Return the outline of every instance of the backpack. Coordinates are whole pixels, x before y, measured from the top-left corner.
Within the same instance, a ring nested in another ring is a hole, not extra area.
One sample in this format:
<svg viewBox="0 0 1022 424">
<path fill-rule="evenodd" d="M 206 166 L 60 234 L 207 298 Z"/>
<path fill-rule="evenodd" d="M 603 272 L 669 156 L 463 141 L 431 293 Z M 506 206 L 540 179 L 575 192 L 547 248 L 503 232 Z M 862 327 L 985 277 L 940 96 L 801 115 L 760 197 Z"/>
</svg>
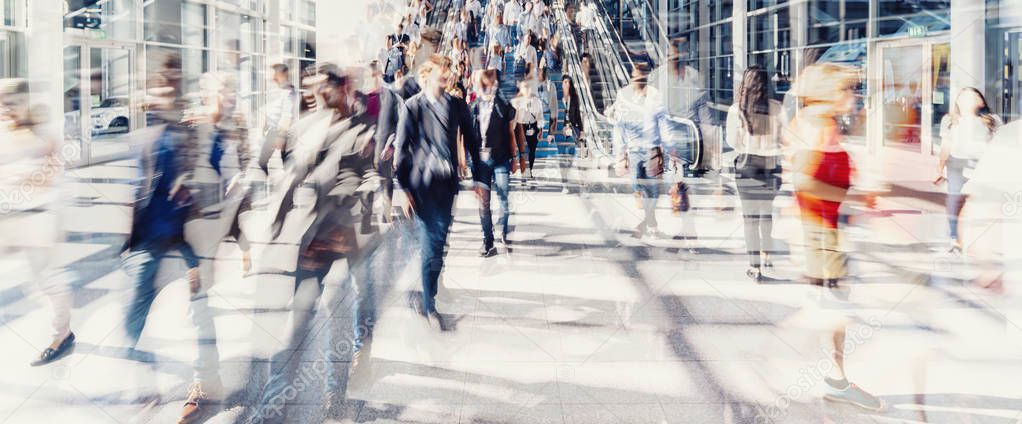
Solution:
<svg viewBox="0 0 1022 424">
<path fill-rule="evenodd" d="M 383 78 L 385 83 L 394 83 L 395 75 L 399 70 L 405 69 L 405 57 L 404 49 L 399 46 L 395 46 L 388 51 L 386 63 L 384 69 Z"/>
</svg>

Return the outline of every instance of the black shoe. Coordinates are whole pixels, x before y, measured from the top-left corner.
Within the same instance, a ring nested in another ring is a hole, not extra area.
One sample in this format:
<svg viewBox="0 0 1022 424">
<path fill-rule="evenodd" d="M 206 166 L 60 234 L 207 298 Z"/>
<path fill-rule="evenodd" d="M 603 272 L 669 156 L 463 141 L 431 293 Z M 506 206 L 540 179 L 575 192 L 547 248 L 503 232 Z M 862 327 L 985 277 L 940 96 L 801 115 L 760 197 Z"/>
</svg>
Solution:
<svg viewBox="0 0 1022 424">
<path fill-rule="evenodd" d="M 492 257 L 497 255 L 497 249 L 491 244 L 484 244 L 479 252 L 481 257 L 485 258 Z"/>
<path fill-rule="evenodd" d="M 500 239 L 501 243 L 505 245 L 510 245 L 511 243 L 509 236 L 507 233 L 503 233 Z"/>
<path fill-rule="evenodd" d="M 444 332 L 450 331 L 449 325 L 446 319 L 443 315 L 438 312 L 434 310 L 429 314 L 430 320 L 436 323 L 441 331 Z"/>
<path fill-rule="evenodd" d="M 746 274 L 749 278 L 754 280 L 756 283 L 762 282 L 763 278 L 762 271 L 760 267 L 753 266 L 747 269 Z"/>
<path fill-rule="evenodd" d="M 48 364 L 64 357 L 73 352 L 75 344 L 75 338 L 74 333 L 70 333 L 60 344 L 57 349 L 47 348 L 42 352 L 36 360 L 31 363 L 31 366 L 39 366 Z"/>
</svg>

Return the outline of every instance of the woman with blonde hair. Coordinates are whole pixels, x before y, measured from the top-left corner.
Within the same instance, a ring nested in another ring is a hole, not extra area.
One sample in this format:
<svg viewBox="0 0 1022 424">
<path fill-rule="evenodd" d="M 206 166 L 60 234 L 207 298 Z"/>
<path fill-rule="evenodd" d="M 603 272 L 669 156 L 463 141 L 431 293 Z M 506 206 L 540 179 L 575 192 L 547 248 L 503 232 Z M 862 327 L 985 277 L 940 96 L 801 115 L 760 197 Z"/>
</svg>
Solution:
<svg viewBox="0 0 1022 424">
<path fill-rule="evenodd" d="M 839 123 L 842 118 L 856 111 L 855 89 L 860 76 L 855 68 L 833 63 L 822 63 L 808 66 L 796 81 L 792 92 L 801 99 L 804 106 L 792 122 L 789 143 L 800 148 L 793 158 L 793 183 L 797 202 L 800 208 L 805 238 L 806 260 L 806 278 L 811 284 L 821 287 L 820 305 L 805 310 L 816 312 L 812 318 L 814 325 L 823 325 L 830 336 L 833 365 L 829 376 L 825 376 L 824 398 L 831 401 L 849 403 L 868 410 L 878 411 L 885 409 L 883 401 L 848 381 L 845 372 L 845 329 L 850 318 L 839 312 L 826 310 L 823 305 L 842 304 L 847 303 L 849 289 L 838 285 L 847 275 L 847 257 L 840 247 L 839 210 L 852 185 L 854 169 L 849 153 L 841 146 L 844 139 Z"/>
</svg>

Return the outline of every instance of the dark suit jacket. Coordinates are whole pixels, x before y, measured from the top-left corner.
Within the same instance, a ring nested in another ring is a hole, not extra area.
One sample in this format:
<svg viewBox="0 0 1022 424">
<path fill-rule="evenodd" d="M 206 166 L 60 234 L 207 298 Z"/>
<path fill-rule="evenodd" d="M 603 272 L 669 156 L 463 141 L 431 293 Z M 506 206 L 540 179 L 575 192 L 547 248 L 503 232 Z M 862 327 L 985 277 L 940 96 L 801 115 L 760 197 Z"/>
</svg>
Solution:
<svg viewBox="0 0 1022 424">
<path fill-rule="evenodd" d="M 467 146 L 478 145 L 468 106 L 463 100 L 446 94 L 441 98 L 441 103 L 446 105 L 447 122 L 440 122 L 432 111 L 424 92 L 407 99 L 400 115 L 395 144 L 396 175 L 402 188 L 411 193 L 416 203 L 427 199 L 427 193 L 436 193 L 438 188 L 449 192 L 453 197 L 458 188 L 457 138 L 459 134 L 464 135 Z M 426 183 L 421 178 L 422 163 L 415 163 L 429 156 L 428 152 L 439 149 L 446 150 L 451 174 L 443 178 L 432 178 Z"/>
<path fill-rule="evenodd" d="M 377 128 L 375 138 L 376 147 L 375 151 L 377 162 L 381 158 L 382 154 L 393 142 L 392 137 L 396 134 L 400 112 L 401 112 L 403 102 L 420 92 L 421 88 L 414 77 L 406 77 L 405 81 L 399 89 L 382 88 L 380 94 L 380 109 Z"/>
<path fill-rule="evenodd" d="M 195 168 L 198 154 L 198 136 L 195 129 L 171 120 L 150 122 L 154 124 L 167 124 L 159 140 L 143 152 L 141 158 L 141 182 L 135 193 L 132 228 L 124 249 L 143 247 L 148 243 L 160 242 L 164 244 L 183 242 L 184 230 L 184 219 L 192 218 L 188 186 Z M 174 199 L 169 199 L 169 191 L 181 186 Z M 153 228 L 159 226 L 165 228 Z"/>
<path fill-rule="evenodd" d="M 583 124 L 582 125 L 580 98 L 577 91 L 577 88 L 572 84 L 569 93 L 564 93 L 571 100 L 567 110 L 566 117 L 567 123 L 576 128 L 577 129 L 581 129 Z"/>
<path fill-rule="evenodd" d="M 485 147 L 491 148 L 491 156 L 496 163 L 505 162 L 512 159 L 512 142 L 510 128 L 515 119 L 515 110 L 511 104 L 498 95 L 494 101 L 494 109 L 491 114 L 488 127 L 480 128 L 481 99 L 477 99 L 470 108 L 473 119 L 474 139 L 480 142 L 475 145 L 466 144 L 466 148 L 470 154 L 474 163 L 478 163 L 480 148 Z"/>
</svg>

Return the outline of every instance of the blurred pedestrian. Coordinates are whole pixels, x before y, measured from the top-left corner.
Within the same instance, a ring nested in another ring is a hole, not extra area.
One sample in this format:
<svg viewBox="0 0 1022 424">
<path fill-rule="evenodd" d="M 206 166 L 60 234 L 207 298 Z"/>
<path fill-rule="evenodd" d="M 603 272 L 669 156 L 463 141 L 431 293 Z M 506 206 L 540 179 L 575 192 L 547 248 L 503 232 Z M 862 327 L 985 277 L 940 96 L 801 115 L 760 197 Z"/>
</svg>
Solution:
<svg viewBox="0 0 1022 424">
<path fill-rule="evenodd" d="M 781 103 L 769 98 L 769 81 L 766 70 L 758 66 L 751 66 L 744 72 L 738 91 L 738 100 L 729 109 L 726 124 L 726 142 L 738 153 L 735 161 L 736 183 L 742 207 L 746 247 L 749 263 L 748 276 L 758 282 L 763 277 L 763 268 L 773 266 L 769 256 L 774 252 L 772 233 L 772 205 L 781 185 L 782 141 L 781 132 L 785 125 Z"/>
<path fill-rule="evenodd" d="M 435 300 L 439 287 L 439 279 L 444 263 L 444 251 L 453 217 L 454 200 L 458 191 L 458 174 L 465 164 L 459 164 L 456 156 L 458 135 L 465 137 L 467 145 L 477 145 L 468 107 L 463 101 L 446 94 L 444 90 L 452 76 L 449 71 L 449 59 L 434 54 L 417 72 L 423 87 L 423 92 L 406 100 L 400 116 L 395 144 L 396 175 L 406 198 L 406 216 L 418 216 L 422 247 L 421 281 L 422 285 L 421 302 L 416 311 L 429 322 L 435 321 L 443 330 L 445 326 L 444 317 L 437 311 Z"/>
</svg>

